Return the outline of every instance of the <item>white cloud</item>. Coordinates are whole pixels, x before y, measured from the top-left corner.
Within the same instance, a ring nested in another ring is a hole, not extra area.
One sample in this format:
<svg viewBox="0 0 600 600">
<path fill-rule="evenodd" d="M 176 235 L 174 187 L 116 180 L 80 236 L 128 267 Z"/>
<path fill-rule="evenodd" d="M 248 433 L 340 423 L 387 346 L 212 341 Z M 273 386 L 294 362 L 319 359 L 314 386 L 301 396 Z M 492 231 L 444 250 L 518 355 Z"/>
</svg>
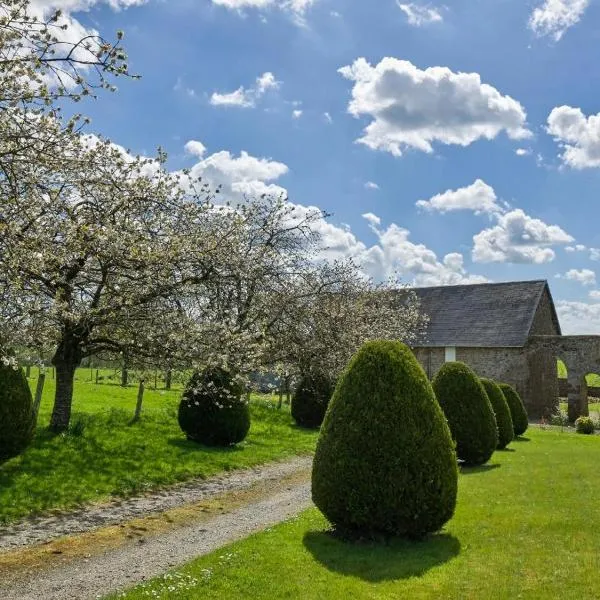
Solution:
<svg viewBox="0 0 600 600">
<path fill-rule="evenodd" d="M 87 11 L 97 4 L 107 4 L 114 10 L 118 10 L 135 6 L 139 6 L 148 2 L 148 0 L 31 0 L 31 7 L 46 10 L 60 10 L 66 13 L 71 13 L 79 11 Z"/>
<path fill-rule="evenodd" d="M 417 27 L 437 22 L 443 21 L 443 18 L 439 10 L 430 6 L 420 5 L 413 3 L 404 4 L 397 0 L 396 0 L 396 4 L 406 15 L 409 24 Z"/>
<path fill-rule="evenodd" d="M 199 178 L 213 190 L 220 188 L 220 197 L 234 203 L 242 201 L 245 196 L 259 196 L 263 194 L 269 194 L 277 196 L 287 196 L 286 190 L 274 182 L 284 175 L 289 171 L 287 165 L 270 159 L 254 157 L 244 150 L 236 157 L 228 151 L 221 151 L 210 155 L 203 159 L 206 149 L 201 142 L 192 140 L 185 145 L 186 151 L 197 156 L 201 159 L 190 168 L 190 175 L 194 178 Z"/>
<path fill-rule="evenodd" d="M 242 85 L 235 91 L 228 93 L 222 93 L 214 92 L 211 97 L 210 102 L 213 106 L 232 106 L 244 108 L 250 108 L 256 106 L 256 102 L 265 95 L 266 92 L 271 89 L 278 89 L 282 83 L 277 81 L 271 72 L 266 72 L 257 78 L 254 86 L 246 89 Z"/>
<path fill-rule="evenodd" d="M 589 0 L 544 0 L 532 13 L 529 20 L 529 27 L 537 36 L 551 36 L 555 41 L 559 41 L 567 29 L 577 24 L 583 15 L 589 4 Z"/>
<path fill-rule="evenodd" d="M 484 277 L 469 275 L 464 268 L 464 259 L 461 253 L 449 253 L 440 261 L 434 251 L 422 244 L 416 244 L 409 239 L 410 232 L 394 223 L 385 229 L 380 229 L 380 219 L 371 213 L 363 215 L 367 220 L 372 230 L 378 236 L 378 244 L 366 249 L 356 257 L 358 262 L 364 266 L 365 271 L 378 280 L 382 280 L 395 274 L 399 275 L 404 281 L 416 286 L 445 285 L 463 283 L 475 283 L 488 281 Z"/>
<path fill-rule="evenodd" d="M 196 156 L 201 157 L 205 154 L 206 148 L 202 142 L 193 140 L 189 140 L 185 145 L 185 149 L 188 153 Z"/>
<path fill-rule="evenodd" d="M 498 217 L 498 225 L 482 231 L 473 238 L 474 244 L 472 252 L 473 260 L 480 263 L 500 262 L 538 264 L 554 261 L 555 253 L 550 246 L 568 244 L 574 241 L 572 237 L 556 225 L 549 225 L 538 219 L 533 218 L 524 213 L 522 209 L 516 209 Z"/>
<path fill-rule="evenodd" d="M 502 208 L 497 202 L 497 197 L 493 188 L 480 179 L 477 179 L 474 183 L 469 186 L 453 190 L 448 190 L 434 196 L 429 200 L 420 200 L 416 202 L 416 206 L 424 209 L 430 212 L 437 212 L 444 213 L 453 211 L 468 210 L 480 214 L 484 213 L 491 214 L 498 214 L 503 212 Z"/>
<path fill-rule="evenodd" d="M 594 261 L 600 261 L 600 248 L 590 248 L 590 259 Z"/>
<path fill-rule="evenodd" d="M 560 157 L 564 164 L 576 169 L 600 167 L 600 113 L 586 117 L 581 109 L 568 106 L 562 106 L 553 108 L 547 120 L 547 132 L 554 137 L 563 150 Z"/>
<path fill-rule="evenodd" d="M 569 253 L 580 252 L 587 250 L 586 246 L 581 244 L 577 244 L 573 246 L 567 246 L 565 247 L 565 251 Z M 594 249 L 589 249 L 592 250 Z"/>
<path fill-rule="evenodd" d="M 324 120 L 325 118 L 326 123 L 330 124 L 333 123 L 333 119 L 328 111 L 323 114 Z"/>
<path fill-rule="evenodd" d="M 367 181 L 364 185 L 365 188 L 369 190 L 379 190 L 380 188 L 380 186 L 376 183 L 371 181 Z"/>
<path fill-rule="evenodd" d="M 296 110 L 293 110 L 292 115 L 293 119 L 299 119 L 303 114 L 303 110 L 298 109 L 294 109 Z"/>
<path fill-rule="evenodd" d="M 463 256 L 458 253 L 449 253 L 439 260 L 434 251 L 425 246 L 411 241 L 409 231 L 393 223 L 388 228 L 381 228 L 381 218 L 370 212 L 362 215 L 377 238 L 376 243 L 370 246 L 359 240 L 348 226 L 334 224 L 329 219 L 319 219 L 315 226 L 316 231 L 321 235 L 323 247 L 322 256 L 331 259 L 354 259 L 362 268 L 365 274 L 380 280 L 396 274 L 408 283 L 415 285 L 437 285 L 487 281 L 483 277 L 467 274 Z M 287 196 L 287 191 L 276 182 L 290 170 L 285 164 L 268 159 L 255 157 L 243 151 L 237 157 L 225 150 L 204 157 L 207 150 L 201 142 L 193 140 L 185 145 L 187 151 L 198 156 L 200 160 L 190 168 L 191 177 L 199 177 L 213 190 L 221 186 L 220 198 L 235 203 L 243 201 L 244 196 L 270 194 Z M 316 207 L 294 204 L 296 218 L 301 218 L 303 214 L 318 210 Z"/>
<path fill-rule="evenodd" d="M 589 269 L 583 269 L 579 270 L 575 269 L 571 269 L 565 273 L 564 278 L 569 280 L 578 282 L 585 286 L 591 286 L 596 285 L 596 276 L 595 272 Z"/>
<path fill-rule="evenodd" d="M 305 15 L 309 8 L 315 4 L 318 0 L 212 0 L 213 5 L 218 5 L 237 12 L 241 14 L 247 9 L 253 9 L 262 11 L 276 9 L 286 12 L 292 15 L 295 21 L 299 24 L 303 24 Z"/>
<path fill-rule="evenodd" d="M 556 303 L 556 307 L 562 330 L 564 335 L 596 335 L 600 334 L 600 303 L 595 303 L 591 304 L 582 302 L 560 301 Z"/>
<path fill-rule="evenodd" d="M 527 156 L 531 154 L 531 149 L 521 148 L 519 148 L 515 150 L 515 154 L 517 154 L 517 156 Z"/>
<path fill-rule="evenodd" d="M 590 299 L 597 301 L 600 300 L 600 290 L 593 290 L 589 292 L 589 295 Z"/>
<path fill-rule="evenodd" d="M 98 48 L 96 40 L 99 33 L 96 29 L 87 27 L 75 18 L 72 13 L 87 11 L 97 4 L 107 4 L 115 11 L 144 4 L 149 0 L 31 0 L 27 10 L 31 16 L 41 20 L 48 20 L 59 9 L 62 14 L 54 25 L 65 28 L 56 36 L 60 41 L 53 46 L 57 56 L 72 51 L 72 56 L 81 62 L 80 69 L 86 70 L 85 62 L 93 62 Z M 57 85 L 59 80 L 54 76 L 47 74 L 44 79 L 49 85 Z M 67 77 L 61 82 L 68 87 L 74 87 L 75 83 Z M 90 44 L 88 49 L 78 42 L 86 38 Z"/>
<path fill-rule="evenodd" d="M 434 142 L 466 146 L 480 139 L 493 139 L 504 130 L 511 139 L 522 139 L 532 136 L 526 128 L 526 113 L 520 103 L 509 96 L 503 95 L 492 86 L 482 82 L 478 73 L 456 73 L 445 67 L 433 67 L 422 70 L 408 61 L 387 57 L 374 67 L 363 58 L 358 59 L 351 65 L 338 70 L 344 77 L 354 82 L 351 101 L 348 108 L 349 113 L 356 117 L 367 115 L 373 118 L 358 141 L 373 149 L 388 151 L 398 157 L 406 147 L 430 153 Z"/>
</svg>

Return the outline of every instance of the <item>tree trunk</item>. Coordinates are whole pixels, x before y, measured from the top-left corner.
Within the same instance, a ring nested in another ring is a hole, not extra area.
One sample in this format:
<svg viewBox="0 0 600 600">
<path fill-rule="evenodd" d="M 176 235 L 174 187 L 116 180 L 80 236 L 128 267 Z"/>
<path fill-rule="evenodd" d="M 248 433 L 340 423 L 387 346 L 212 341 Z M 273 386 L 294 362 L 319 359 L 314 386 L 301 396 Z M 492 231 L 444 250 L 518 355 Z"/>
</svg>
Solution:
<svg viewBox="0 0 600 600">
<path fill-rule="evenodd" d="M 170 390 L 171 389 L 172 381 L 172 370 L 168 369 L 166 372 L 165 384 L 165 388 L 166 390 Z"/>
<path fill-rule="evenodd" d="M 43 391 L 46 375 L 45 373 L 40 373 L 37 383 L 35 395 L 33 411 L 34 411 L 34 422 L 37 423 L 37 420 L 42 397 Z"/>
<path fill-rule="evenodd" d="M 121 373 L 121 387 L 127 387 L 128 383 L 128 371 L 129 363 L 127 355 L 124 354 L 123 359 L 123 361 Z"/>
<path fill-rule="evenodd" d="M 67 430 L 70 422 L 73 394 L 74 381 L 75 373 L 81 362 L 82 358 L 81 350 L 76 340 L 71 337 L 67 337 L 61 341 L 53 358 L 52 363 L 55 368 L 56 387 L 54 405 L 50 423 L 50 430 L 59 433 Z"/>
<path fill-rule="evenodd" d="M 144 380 L 140 379 L 139 385 L 136 405 L 135 412 L 134 416 L 130 424 L 134 424 L 140 420 L 142 408 L 144 389 Z"/>
</svg>

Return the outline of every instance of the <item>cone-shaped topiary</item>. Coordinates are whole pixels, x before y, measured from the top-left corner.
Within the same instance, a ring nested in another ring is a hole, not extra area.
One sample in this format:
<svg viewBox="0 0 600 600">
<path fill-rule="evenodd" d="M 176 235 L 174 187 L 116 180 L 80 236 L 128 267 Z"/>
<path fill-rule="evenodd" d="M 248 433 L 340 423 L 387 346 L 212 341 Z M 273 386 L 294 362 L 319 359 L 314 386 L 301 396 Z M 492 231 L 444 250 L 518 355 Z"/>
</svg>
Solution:
<svg viewBox="0 0 600 600">
<path fill-rule="evenodd" d="M 0 359 L 0 463 L 19 455 L 26 449 L 32 439 L 35 425 L 34 420 L 32 395 L 29 386 L 22 370 L 6 364 Z"/>
<path fill-rule="evenodd" d="M 242 388 L 227 371 L 221 368 L 212 368 L 194 374 L 186 386 L 179 408 L 178 418 L 180 427 L 187 435 L 188 439 L 210 446 L 228 446 L 241 442 L 247 435 L 250 425 L 250 416 L 248 403 L 242 397 Z"/>
<path fill-rule="evenodd" d="M 521 398 L 514 388 L 508 384 L 500 383 L 499 386 L 503 393 L 509 407 L 513 423 L 514 433 L 516 437 L 524 434 L 528 427 L 528 416 Z"/>
<path fill-rule="evenodd" d="M 333 387 L 329 378 L 321 374 L 308 374 L 301 379 L 293 394 L 291 404 L 291 413 L 298 425 L 309 428 L 318 428 L 322 424 L 329 401 L 333 392 Z"/>
<path fill-rule="evenodd" d="M 452 517 L 455 508 L 457 491 L 457 468 L 456 455 L 448 426 L 425 373 L 408 347 L 399 342 L 373 341 L 364 344 L 351 361 L 337 384 L 323 423 L 314 458 L 312 477 L 312 496 L 315 503 L 338 531 L 351 535 L 394 535 L 417 538 L 438 530 Z"/>
<path fill-rule="evenodd" d="M 497 447 L 498 439 L 497 425 L 494 413 L 486 392 L 477 375 L 466 365 L 460 362 L 448 362 L 443 365 L 434 379 L 433 386 L 437 398 L 448 421 L 451 433 L 455 441 L 458 458 L 471 465 L 479 465 L 488 461 Z"/>
<path fill-rule="evenodd" d="M 506 400 L 498 384 L 492 380 L 483 378 L 481 381 L 486 391 L 495 414 L 498 430 L 498 442 L 497 449 L 504 449 L 514 438 L 514 431 L 511 414 Z"/>
</svg>

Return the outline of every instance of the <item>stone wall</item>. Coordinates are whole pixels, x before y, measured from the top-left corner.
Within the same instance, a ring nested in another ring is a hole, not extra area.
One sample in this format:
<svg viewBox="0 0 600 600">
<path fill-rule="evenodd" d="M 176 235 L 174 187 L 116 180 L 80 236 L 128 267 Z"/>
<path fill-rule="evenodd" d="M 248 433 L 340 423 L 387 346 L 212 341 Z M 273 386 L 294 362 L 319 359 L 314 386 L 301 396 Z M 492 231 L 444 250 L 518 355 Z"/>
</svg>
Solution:
<svg viewBox="0 0 600 600">
<path fill-rule="evenodd" d="M 553 412 L 558 401 L 556 362 L 553 353 L 544 348 L 533 352 L 518 348 L 458 348 L 456 350 L 456 359 L 469 365 L 479 376 L 489 378 L 512 385 L 522 398 L 530 416 L 534 418 L 547 417 Z M 414 353 L 431 380 L 445 361 L 445 348 L 415 348 Z"/>
</svg>

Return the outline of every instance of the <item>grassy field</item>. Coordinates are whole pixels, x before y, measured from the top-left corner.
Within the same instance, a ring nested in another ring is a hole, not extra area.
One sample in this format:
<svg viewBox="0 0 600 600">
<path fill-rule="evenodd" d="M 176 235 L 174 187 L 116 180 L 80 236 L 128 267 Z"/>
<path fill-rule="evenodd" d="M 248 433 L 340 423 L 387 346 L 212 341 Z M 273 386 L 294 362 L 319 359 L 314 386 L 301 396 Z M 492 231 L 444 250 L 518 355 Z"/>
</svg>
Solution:
<svg viewBox="0 0 600 600">
<path fill-rule="evenodd" d="M 278 412 L 267 399 L 254 398 L 251 406 L 252 424 L 249 436 L 242 444 L 230 449 L 210 449 L 187 441 L 179 428 L 176 415 L 180 391 L 147 390 L 144 399 L 144 410 L 141 422 L 129 425 L 135 406 L 137 391 L 135 386 L 125 388 L 107 383 L 96 385 L 80 373 L 76 382 L 71 432 L 55 436 L 47 431 L 55 384 L 50 376 L 46 382 L 37 433 L 32 445 L 22 456 L 0 465 L 0 524 L 32 514 L 53 509 L 66 508 L 116 495 L 128 495 L 195 477 L 207 477 L 219 472 L 258 464 L 292 455 L 312 452 L 317 434 L 295 427 L 287 408 Z M 33 376 L 29 383 L 35 388 L 36 380 Z"/>
<path fill-rule="evenodd" d="M 327 523 L 315 508 L 296 518 L 199 559 L 185 567 L 114 598 L 140 600 L 147 597 L 182 600 L 251 598 L 257 600 L 277 598 L 390 600 L 398 598 L 476 600 L 549 599 L 578 600 L 599 598 L 598 573 L 600 566 L 600 529 L 598 460 L 600 456 L 600 437 L 536 429 L 527 432 L 528 440 L 512 442 L 508 451 L 497 452 L 489 465 L 462 472 L 459 484 L 459 500 L 456 513 L 443 532 L 419 543 L 393 542 L 388 544 L 344 544 L 327 534 Z"/>
<path fill-rule="evenodd" d="M 592 402 L 590 401 L 588 405 L 589 407 L 590 416 L 600 419 L 600 402 Z M 561 402 L 560 407 L 562 411 L 567 412 L 568 408 L 568 402 Z"/>
</svg>

